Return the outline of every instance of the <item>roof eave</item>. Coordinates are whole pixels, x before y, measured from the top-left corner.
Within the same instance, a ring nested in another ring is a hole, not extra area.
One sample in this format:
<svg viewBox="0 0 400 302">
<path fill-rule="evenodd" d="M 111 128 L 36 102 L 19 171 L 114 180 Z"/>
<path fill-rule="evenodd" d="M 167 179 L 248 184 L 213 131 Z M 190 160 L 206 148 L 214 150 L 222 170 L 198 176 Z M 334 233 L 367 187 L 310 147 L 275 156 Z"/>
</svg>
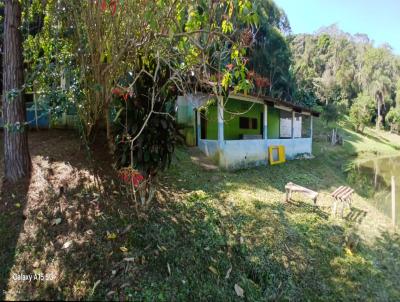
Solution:
<svg viewBox="0 0 400 302">
<path fill-rule="evenodd" d="M 253 99 L 259 100 L 270 106 L 279 105 L 293 109 L 293 111 L 300 113 L 308 113 L 313 116 L 318 117 L 320 116 L 320 113 L 309 108 L 289 102 L 277 99 L 270 96 L 260 95 L 248 94 L 244 94 L 236 93 L 238 94 L 234 94 L 230 95 L 233 97 L 237 96 L 241 97 L 245 97 L 250 100 Z"/>
</svg>

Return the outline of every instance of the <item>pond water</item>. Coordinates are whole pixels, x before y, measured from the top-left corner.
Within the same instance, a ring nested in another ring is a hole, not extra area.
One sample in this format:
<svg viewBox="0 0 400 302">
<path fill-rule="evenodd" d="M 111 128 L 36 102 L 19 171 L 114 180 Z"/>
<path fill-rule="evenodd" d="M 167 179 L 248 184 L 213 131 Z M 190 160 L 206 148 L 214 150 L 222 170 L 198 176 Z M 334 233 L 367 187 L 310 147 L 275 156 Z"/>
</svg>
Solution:
<svg viewBox="0 0 400 302">
<path fill-rule="evenodd" d="M 396 191 L 396 224 L 400 226 L 400 156 L 396 157 L 391 157 L 379 158 L 371 160 L 355 165 L 349 169 L 347 177 L 349 182 L 357 192 L 360 195 L 367 198 L 375 207 L 389 217 L 392 217 L 391 192 L 391 179 L 393 175 L 395 177 Z"/>
</svg>

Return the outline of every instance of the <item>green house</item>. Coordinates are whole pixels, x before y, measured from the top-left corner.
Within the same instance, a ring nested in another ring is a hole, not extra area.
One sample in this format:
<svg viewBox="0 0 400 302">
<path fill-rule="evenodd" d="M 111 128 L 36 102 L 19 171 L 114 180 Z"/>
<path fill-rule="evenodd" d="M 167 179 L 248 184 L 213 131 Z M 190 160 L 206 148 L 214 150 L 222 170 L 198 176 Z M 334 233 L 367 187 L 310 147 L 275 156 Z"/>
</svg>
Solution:
<svg viewBox="0 0 400 302">
<path fill-rule="evenodd" d="M 287 159 L 293 159 L 300 155 L 306 154 L 311 155 L 312 151 L 312 127 L 313 116 L 318 116 L 318 113 L 301 106 L 268 97 L 258 97 L 232 93 L 226 101 L 206 94 L 197 94 L 178 97 L 177 119 L 179 124 L 183 125 L 186 143 L 191 146 L 197 146 L 208 156 L 214 158 L 222 168 L 232 169 L 264 164 L 268 162 L 268 147 L 281 145 L 285 147 L 285 154 Z"/>
</svg>

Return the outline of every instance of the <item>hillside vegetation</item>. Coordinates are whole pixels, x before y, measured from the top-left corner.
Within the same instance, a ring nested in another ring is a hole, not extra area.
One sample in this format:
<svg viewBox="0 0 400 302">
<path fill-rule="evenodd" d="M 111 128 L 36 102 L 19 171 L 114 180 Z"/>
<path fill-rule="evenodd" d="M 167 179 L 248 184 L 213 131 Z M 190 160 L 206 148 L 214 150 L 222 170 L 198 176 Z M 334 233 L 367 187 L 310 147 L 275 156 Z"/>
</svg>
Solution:
<svg viewBox="0 0 400 302">
<path fill-rule="evenodd" d="M 390 219 L 377 211 L 363 198 L 361 192 L 356 192 L 352 212 L 346 211 L 344 220 L 330 216 L 332 201 L 328 194 L 338 186 L 346 184 L 346 176 L 342 169 L 344 163 L 375 152 L 395 155 L 400 145 L 398 137 L 390 144 L 385 143 L 386 134 L 368 130 L 365 136 L 343 128 L 346 139 L 343 147 L 332 147 L 321 139 L 315 143 L 316 159 L 291 161 L 285 164 L 231 172 L 205 170 L 197 164 L 198 159 L 191 149 L 179 148 L 171 168 L 161 176 L 156 202 L 146 214 L 135 215 L 132 206 L 113 184 L 112 178 L 102 159 L 96 159 L 97 169 L 70 143 L 75 138 L 66 132 L 32 133 L 30 137 L 34 168 L 30 187 L 3 190 L 2 199 L 9 208 L 0 215 L 1 227 L 0 231 L 1 245 L 7 247 L 2 254 L 0 260 L 2 286 L 6 291 L 5 297 L 9 299 L 119 299 L 156 301 L 241 301 L 238 293 L 250 301 L 281 300 L 322 300 L 326 301 L 349 300 L 395 301 L 400 299 L 400 286 L 398 276 L 400 272 L 400 236 L 390 228 Z M 284 186 L 289 180 L 320 192 L 317 209 L 313 208 L 312 201 L 297 194 L 291 203 L 284 203 Z M 9 276 L 22 270 L 51 273 L 56 277 L 49 282 L 16 282 Z M 64 195 L 59 195 L 59 186 L 63 183 L 70 184 Z M 52 149 L 41 148 L 42 144 L 52 144 Z"/>
<path fill-rule="evenodd" d="M 400 60 L 392 51 L 389 45 L 375 46 L 366 34 L 351 35 L 342 31 L 334 24 L 320 29 L 316 34 L 302 34 L 290 36 L 288 40 L 292 53 L 293 64 L 292 69 L 295 75 L 297 86 L 301 88 L 298 97 L 293 100 L 320 106 L 325 120 L 332 121 L 342 118 L 352 112 L 350 120 L 354 126 L 362 128 L 373 121 L 380 130 L 384 125 L 387 129 L 392 126 L 400 124 L 399 104 L 400 100 Z"/>
</svg>

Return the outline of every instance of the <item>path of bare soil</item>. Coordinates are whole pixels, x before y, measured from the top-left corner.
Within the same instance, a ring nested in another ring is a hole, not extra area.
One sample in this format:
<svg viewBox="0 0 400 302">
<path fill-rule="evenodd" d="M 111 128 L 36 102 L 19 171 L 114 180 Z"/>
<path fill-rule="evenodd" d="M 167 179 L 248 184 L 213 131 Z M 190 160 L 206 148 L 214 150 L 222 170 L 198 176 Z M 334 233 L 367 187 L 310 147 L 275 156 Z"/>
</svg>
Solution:
<svg viewBox="0 0 400 302">
<path fill-rule="evenodd" d="M 113 207 L 114 193 L 118 193 L 114 187 L 113 170 L 107 160 L 108 156 L 101 143 L 95 149 L 94 158 L 90 159 L 75 132 L 53 130 L 51 131 L 30 132 L 29 137 L 30 152 L 32 160 L 32 172 L 30 178 L 15 185 L 4 183 L 1 189 L 0 216 L 0 245 L 3 250 L 0 256 L 0 298 L 13 299 L 26 299 L 37 297 L 50 299 L 68 297 L 80 298 L 88 294 L 77 289 L 76 280 L 96 279 L 86 275 L 89 270 L 81 268 L 91 262 L 95 265 L 100 253 L 104 260 L 109 259 L 104 251 L 93 248 L 105 234 L 95 234 L 93 230 L 96 220 L 100 218 L 105 208 Z M 42 288 L 35 282 L 20 282 L 14 280 L 17 275 L 42 274 L 52 280 L 46 284 L 46 294 L 42 295 L 37 289 Z M 99 266 L 96 271 L 98 279 L 103 273 Z M 64 291 L 72 285 L 70 294 Z M 69 278 L 63 278 L 67 274 Z"/>
</svg>

